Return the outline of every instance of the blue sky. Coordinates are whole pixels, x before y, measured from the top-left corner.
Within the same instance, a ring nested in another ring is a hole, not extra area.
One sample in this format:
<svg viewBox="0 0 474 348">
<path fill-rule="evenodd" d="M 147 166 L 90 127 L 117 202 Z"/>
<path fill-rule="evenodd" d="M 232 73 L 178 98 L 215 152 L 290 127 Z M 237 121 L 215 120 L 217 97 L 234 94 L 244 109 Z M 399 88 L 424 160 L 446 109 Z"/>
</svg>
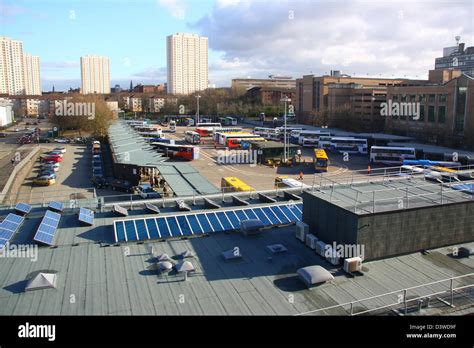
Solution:
<svg viewBox="0 0 474 348">
<path fill-rule="evenodd" d="M 434 59 L 442 55 L 442 47 L 454 46 L 456 34 L 469 46 L 474 46 L 474 6 L 471 0 L 407 0 L 385 1 L 361 0 L 134 0 L 0 0 L 0 35 L 23 41 L 25 52 L 40 56 L 43 90 L 50 90 L 52 85 L 61 90 L 80 86 L 79 56 L 90 54 L 104 55 L 110 57 L 111 83 L 127 87 L 131 79 L 136 83 L 161 83 L 166 81 L 166 36 L 178 32 L 191 32 L 209 37 L 209 69 L 210 83 L 219 86 L 229 86 L 233 77 L 266 77 L 271 74 L 299 77 L 305 74 L 323 74 L 336 69 L 355 76 L 427 78 L 428 70 L 434 68 Z"/>
</svg>

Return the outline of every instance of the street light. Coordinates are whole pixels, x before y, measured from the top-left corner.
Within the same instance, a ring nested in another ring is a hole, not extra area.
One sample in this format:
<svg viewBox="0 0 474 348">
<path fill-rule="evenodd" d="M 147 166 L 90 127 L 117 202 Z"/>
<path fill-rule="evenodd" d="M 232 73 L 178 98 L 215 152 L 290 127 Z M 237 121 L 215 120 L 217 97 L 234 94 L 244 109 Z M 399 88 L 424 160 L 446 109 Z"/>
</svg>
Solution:
<svg viewBox="0 0 474 348">
<path fill-rule="evenodd" d="M 199 100 L 201 97 L 199 94 L 195 96 L 197 100 L 197 117 L 196 124 L 199 123 Z"/>
<path fill-rule="evenodd" d="M 280 100 L 280 102 L 284 102 L 284 161 L 286 164 L 287 160 L 287 103 L 291 103 L 291 99 L 286 96 Z"/>
</svg>

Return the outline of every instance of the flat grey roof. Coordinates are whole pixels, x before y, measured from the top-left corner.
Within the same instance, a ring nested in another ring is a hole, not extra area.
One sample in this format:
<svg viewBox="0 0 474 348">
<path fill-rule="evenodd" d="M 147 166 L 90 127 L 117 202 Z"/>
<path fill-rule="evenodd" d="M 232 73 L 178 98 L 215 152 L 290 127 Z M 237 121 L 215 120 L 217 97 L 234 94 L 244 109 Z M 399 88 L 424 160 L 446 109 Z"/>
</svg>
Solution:
<svg viewBox="0 0 474 348">
<path fill-rule="evenodd" d="M 78 224 L 76 215 L 62 216 L 56 242 L 58 248 L 40 247 L 37 262 L 32 262 L 26 258 L 0 258 L 0 315 L 292 315 L 451 277 L 471 273 L 474 266 L 474 258 L 454 259 L 447 256 L 448 248 L 442 248 L 425 255 L 419 253 L 364 263 L 362 276 L 350 277 L 318 256 L 294 237 L 294 228 L 290 227 L 268 230 L 255 237 L 244 237 L 237 233 L 223 233 L 205 237 L 151 243 L 156 253 L 167 253 L 172 257 L 188 249 L 197 256 L 190 260 L 198 271 L 184 282 L 181 275 L 160 276 L 146 269 L 153 261 L 146 245 L 130 243 L 114 246 L 97 242 L 112 240 L 112 218 L 97 213 L 95 227 L 83 227 Z M 336 276 L 334 281 L 309 289 L 304 286 L 296 275 L 297 268 L 319 264 Z M 58 272 L 57 289 L 23 292 L 27 275 L 37 270 L 53 270 Z M 29 243 L 41 219 L 40 213 L 27 219 L 16 239 L 17 243 Z M 243 260 L 227 262 L 223 260 L 221 252 L 238 246 Z M 266 245 L 282 243 L 289 250 L 282 254 L 269 254 Z M 338 308 L 318 313 L 348 315 L 348 309 Z M 439 314 L 449 306 L 433 306 L 429 313 Z M 455 294 L 459 305 L 466 297 L 472 301 L 472 295 Z M 379 298 L 373 303 L 380 305 L 394 299 Z M 442 285 L 437 284 L 427 287 L 431 291 L 439 291 Z M 70 300 L 72 294 L 76 300 L 73 304 Z M 365 303 L 357 306 L 371 306 Z M 419 289 L 421 294 L 427 289 Z"/>
<path fill-rule="evenodd" d="M 157 168 L 162 176 L 177 196 L 190 196 L 202 194 L 211 194 L 218 193 L 221 191 L 189 164 L 172 162 L 164 162 L 169 159 L 158 152 L 137 133 L 132 130 L 125 122 L 119 121 L 112 124 L 109 128 L 109 137 L 111 149 L 116 162 L 125 164 Z"/>
<path fill-rule="evenodd" d="M 419 207 L 436 206 L 452 203 L 474 201 L 474 195 L 450 188 L 452 186 L 460 183 L 443 184 L 427 181 L 418 176 L 395 176 L 384 178 L 378 177 L 365 183 L 347 184 L 335 184 L 323 183 L 323 186 L 312 191 L 306 191 L 313 195 L 340 207 L 360 215 Z"/>
</svg>

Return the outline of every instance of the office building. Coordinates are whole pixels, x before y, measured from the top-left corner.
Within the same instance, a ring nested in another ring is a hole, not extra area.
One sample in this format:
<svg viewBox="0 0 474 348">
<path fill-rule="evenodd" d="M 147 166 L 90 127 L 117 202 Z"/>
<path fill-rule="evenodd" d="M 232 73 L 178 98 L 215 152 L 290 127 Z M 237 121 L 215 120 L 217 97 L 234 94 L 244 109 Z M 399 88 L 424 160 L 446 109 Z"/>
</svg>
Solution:
<svg viewBox="0 0 474 348">
<path fill-rule="evenodd" d="M 465 48 L 465 43 L 459 43 L 460 38 L 458 35 L 456 38 L 456 46 L 447 47 L 443 49 L 443 57 L 435 58 L 435 69 L 438 70 L 454 69 L 458 69 L 462 72 L 474 77 L 474 46 L 472 47 Z"/>
<path fill-rule="evenodd" d="M 84 56 L 80 58 L 81 66 L 81 94 L 110 94 L 110 81 L 109 58 L 102 56 Z"/>
<path fill-rule="evenodd" d="M 208 38 L 199 36 L 194 34 L 178 33 L 167 37 L 167 89 L 168 93 L 177 94 L 188 94 L 208 88 Z"/>
</svg>

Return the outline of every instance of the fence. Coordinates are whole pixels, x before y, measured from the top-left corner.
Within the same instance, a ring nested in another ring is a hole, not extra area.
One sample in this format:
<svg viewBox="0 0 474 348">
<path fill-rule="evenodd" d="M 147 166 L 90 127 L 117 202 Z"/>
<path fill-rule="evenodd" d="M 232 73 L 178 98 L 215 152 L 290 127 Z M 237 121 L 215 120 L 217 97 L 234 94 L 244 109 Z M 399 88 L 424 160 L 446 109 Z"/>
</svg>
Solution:
<svg viewBox="0 0 474 348">
<path fill-rule="evenodd" d="M 385 309 L 401 306 L 403 314 L 407 314 L 409 304 L 416 301 L 419 309 L 424 302 L 428 308 L 432 296 L 439 296 L 435 299 L 449 306 L 454 307 L 454 297 L 455 293 L 474 287 L 474 273 L 470 273 L 465 275 L 453 277 L 416 286 L 398 290 L 358 300 L 336 305 L 297 314 L 298 315 L 303 315 L 316 314 L 325 311 L 330 311 L 336 309 L 342 309 L 352 316 L 365 314 Z M 392 298 L 396 297 L 395 301 L 389 299 L 387 303 L 363 310 L 359 311 L 353 311 L 356 305 L 376 300 L 382 301 L 388 297 Z M 438 291 L 422 291 L 429 286 L 430 287 L 437 286 L 441 289 Z M 460 282 L 469 278 L 469 284 L 465 285 L 455 286 L 455 282 Z M 442 295 L 449 295 L 449 301 L 440 297 Z M 415 297 L 408 298 L 413 293 Z"/>
</svg>

